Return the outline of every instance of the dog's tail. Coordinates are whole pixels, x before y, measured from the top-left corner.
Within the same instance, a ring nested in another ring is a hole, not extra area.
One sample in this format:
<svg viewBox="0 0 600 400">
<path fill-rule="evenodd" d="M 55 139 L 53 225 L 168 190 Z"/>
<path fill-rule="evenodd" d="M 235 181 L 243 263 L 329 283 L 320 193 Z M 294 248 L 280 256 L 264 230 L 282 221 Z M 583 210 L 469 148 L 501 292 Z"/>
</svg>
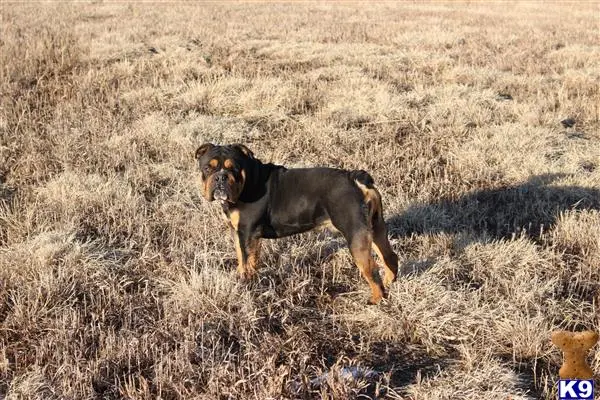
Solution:
<svg viewBox="0 0 600 400">
<path fill-rule="evenodd" d="M 355 170 L 350 172 L 349 176 L 363 193 L 365 203 L 368 210 L 368 220 L 370 224 L 375 223 L 379 218 L 383 218 L 382 209 L 382 204 L 381 195 L 374 185 L 374 180 L 370 174 L 363 170 Z"/>
<path fill-rule="evenodd" d="M 369 189 L 373 189 L 374 187 L 374 180 L 371 175 L 367 172 L 363 170 L 353 170 L 355 171 L 350 171 L 350 179 L 357 182 L 357 184 L 361 184 L 365 186 Z"/>
</svg>

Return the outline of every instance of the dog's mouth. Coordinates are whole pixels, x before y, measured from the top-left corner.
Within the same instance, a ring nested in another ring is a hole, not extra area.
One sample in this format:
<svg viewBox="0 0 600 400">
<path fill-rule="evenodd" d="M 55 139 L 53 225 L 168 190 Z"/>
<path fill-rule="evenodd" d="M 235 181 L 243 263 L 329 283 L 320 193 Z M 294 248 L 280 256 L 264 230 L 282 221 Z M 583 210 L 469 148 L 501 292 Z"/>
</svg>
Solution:
<svg viewBox="0 0 600 400">
<path fill-rule="evenodd" d="M 216 188 L 213 194 L 213 199 L 218 200 L 221 204 L 225 204 L 228 200 L 229 202 L 229 197 L 227 191 L 223 188 Z"/>
<path fill-rule="evenodd" d="M 228 197 L 228 196 L 225 190 L 221 188 L 219 188 L 215 190 L 213 196 L 215 200 L 224 201 L 226 201 Z"/>
</svg>

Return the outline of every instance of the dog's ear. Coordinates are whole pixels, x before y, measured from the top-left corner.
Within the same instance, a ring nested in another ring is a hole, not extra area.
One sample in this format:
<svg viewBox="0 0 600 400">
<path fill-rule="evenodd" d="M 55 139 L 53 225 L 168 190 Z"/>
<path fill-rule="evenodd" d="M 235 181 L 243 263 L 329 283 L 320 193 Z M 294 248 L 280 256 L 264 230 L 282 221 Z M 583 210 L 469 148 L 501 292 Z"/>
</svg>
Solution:
<svg viewBox="0 0 600 400">
<path fill-rule="evenodd" d="M 207 151 L 214 147 L 215 146 L 211 143 L 205 143 L 198 147 L 195 153 L 195 157 L 196 159 L 200 159 Z"/>
<path fill-rule="evenodd" d="M 237 148 L 248 157 L 252 159 L 254 159 L 254 153 L 246 146 L 242 144 L 236 143 L 237 144 L 233 144 L 232 146 Z"/>
</svg>

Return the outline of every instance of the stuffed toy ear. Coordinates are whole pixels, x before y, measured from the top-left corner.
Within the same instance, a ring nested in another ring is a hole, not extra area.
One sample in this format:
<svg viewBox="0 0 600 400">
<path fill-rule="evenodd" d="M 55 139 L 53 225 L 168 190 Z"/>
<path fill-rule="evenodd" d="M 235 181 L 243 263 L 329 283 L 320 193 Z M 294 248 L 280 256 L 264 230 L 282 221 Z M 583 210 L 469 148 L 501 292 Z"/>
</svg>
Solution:
<svg viewBox="0 0 600 400">
<path fill-rule="evenodd" d="M 195 158 L 198 159 L 204 155 L 207 151 L 214 147 L 215 146 L 211 143 L 205 143 L 198 147 L 195 153 Z"/>
<path fill-rule="evenodd" d="M 254 158 L 254 154 L 253 153 L 249 148 L 242 144 L 238 144 L 240 143 L 232 145 L 237 148 L 250 158 Z"/>
</svg>

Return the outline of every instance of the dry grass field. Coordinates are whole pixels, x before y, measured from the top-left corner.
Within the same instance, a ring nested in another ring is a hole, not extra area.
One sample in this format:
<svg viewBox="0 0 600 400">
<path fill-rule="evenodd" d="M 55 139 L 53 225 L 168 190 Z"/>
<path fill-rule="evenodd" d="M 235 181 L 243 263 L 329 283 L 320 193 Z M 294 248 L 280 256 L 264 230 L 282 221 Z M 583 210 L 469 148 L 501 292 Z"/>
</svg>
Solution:
<svg viewBox="0 0 600 400">
<path fill-rule="evenodd" d="M 378 3 L 203 4 L 3 3 L 0 13 L 0 398 L 9 399 L 438 399 L 553 399 L 561 354 L 549 341 L 552 329 L 600 329 L 600 74 L 599 5 L 592 3 Z M 296 166 L 328 166 L 370 170 L 383 197 L 386 223 L 403 272 L 379 306 L 365 306 L 369 292 L 340 236 L 322 231 L 264 243 L 259 280 L 242 284 L 235 275 L 235 251 L 218 204 L 206 203 L 199 194 L 193 154 L 199 143 L 245 142 L 261 160 Z M 600 373 L 600 351 L 592 350 L 589 362 Z M 575 126 L 565 127 L 560 121 L 571 118 Z"/>
</svg>

